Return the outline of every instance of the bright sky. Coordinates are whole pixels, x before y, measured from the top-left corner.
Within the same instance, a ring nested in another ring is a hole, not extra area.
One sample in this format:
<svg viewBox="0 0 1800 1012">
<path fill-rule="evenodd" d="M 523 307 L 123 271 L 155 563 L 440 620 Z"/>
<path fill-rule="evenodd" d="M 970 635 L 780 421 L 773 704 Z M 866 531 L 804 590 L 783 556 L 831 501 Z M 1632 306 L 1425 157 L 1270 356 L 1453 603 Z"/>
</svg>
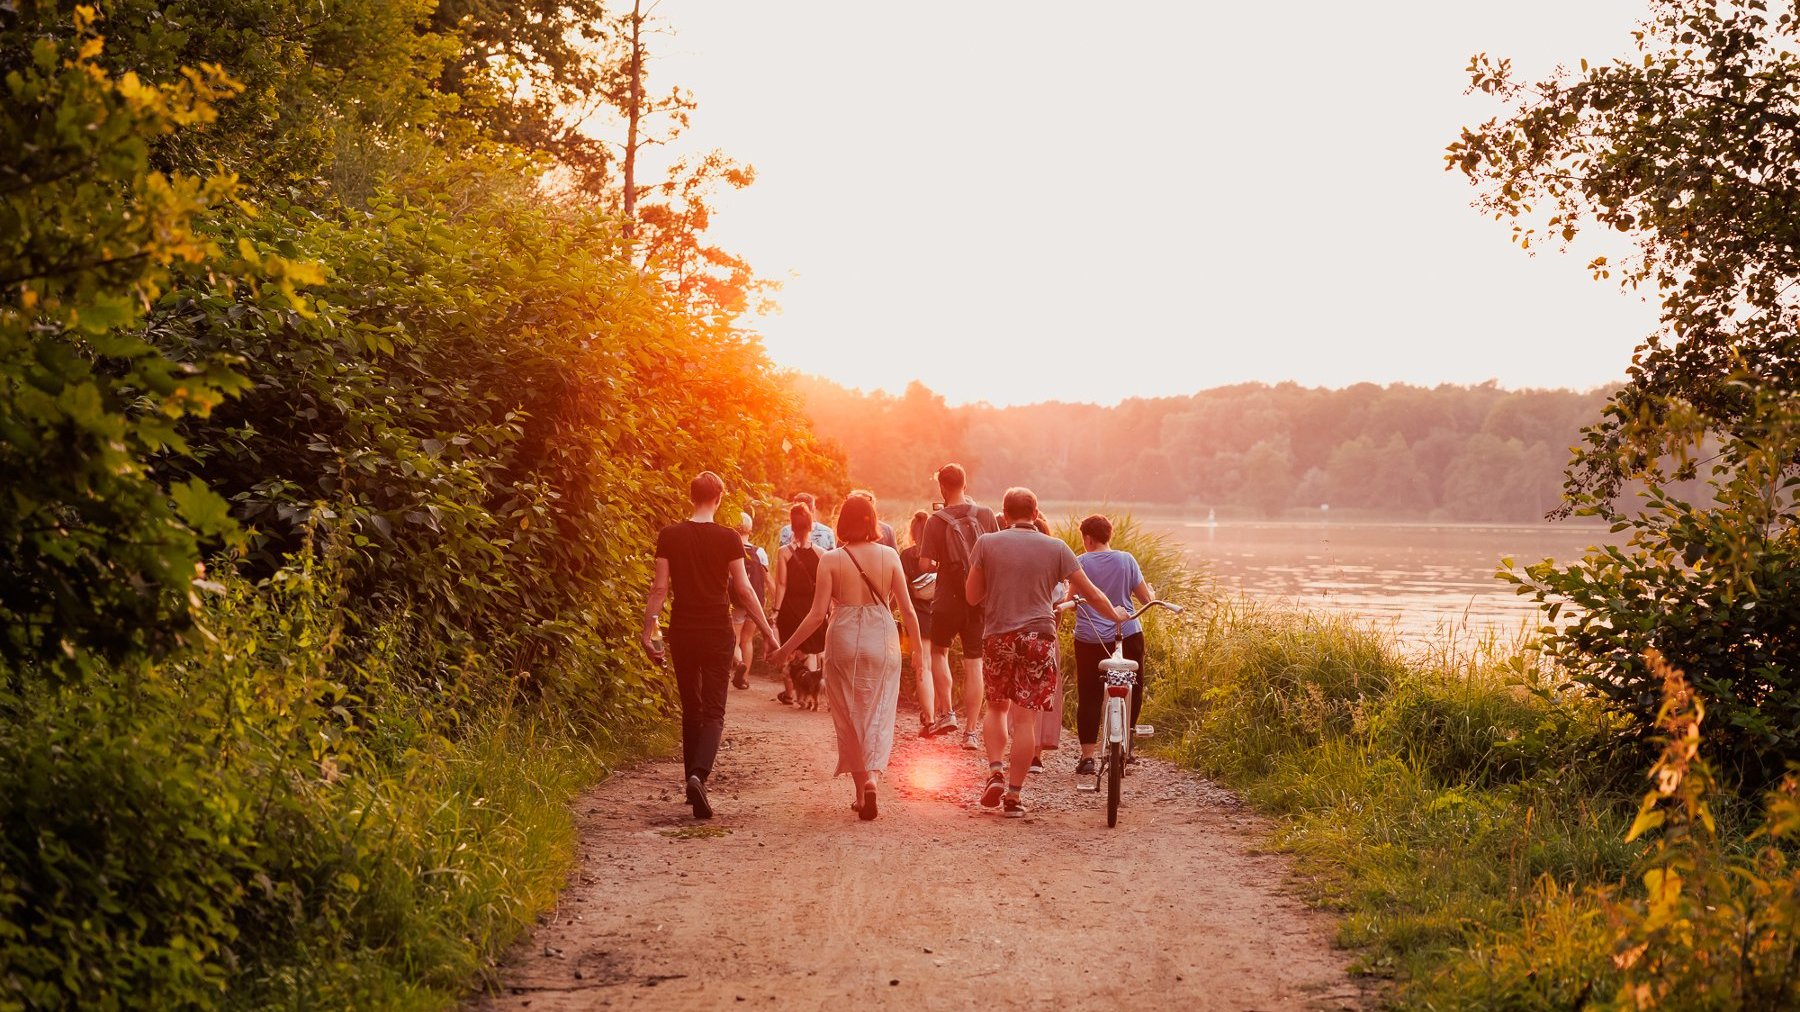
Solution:
<svg viewBox="0 0 1800 1012">
<path fill-rule="evenodd" d="M 755 187 L 720 199 L 712 234 L 766 275 L 784 279 L 780 314 L 754 321 L 775 361 L 855 386 L 898 391 L 916 377 L 954 402 L 1096 401 L 1181 393 L 1246 380 L 1340 386 L 1360 381 L 1590 387 L 1622 379 L 1632 347 L 1654 326 L 1654 307 L 1587 276 L 1582 253 L 1528 255 L 1510 244 L 1508 227 L 1471 209 L 1472 187 L 1441 167 L 1443 146 L 1497 108 L 1489 98 L 1465 96 L 1467 59 L 1478 50 L 1509 56 L 1528 74 L 1627 51 L 1644 0 L 1566 0 L 1240 3 L 935 0 L 901 6 L 832 0 L 663 0 L 656 12 L 678 34 L 657 40 L 650 87 L 688 86 L 700 104 L 683 147 L 718 147 L 759 170 Z"/>
</svg>

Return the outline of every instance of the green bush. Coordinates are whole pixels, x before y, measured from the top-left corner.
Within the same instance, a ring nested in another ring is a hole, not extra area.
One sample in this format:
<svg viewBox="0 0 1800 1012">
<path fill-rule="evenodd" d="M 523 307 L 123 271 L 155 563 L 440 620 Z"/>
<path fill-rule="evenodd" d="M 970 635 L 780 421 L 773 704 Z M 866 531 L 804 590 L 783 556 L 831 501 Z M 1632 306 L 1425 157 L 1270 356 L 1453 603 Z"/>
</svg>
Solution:
<svg viewBox="0 0 1800 1012">
<path fill-rule="evenodd" d="M 1546 649 L 1581 683 L 1631 719 L 1626 731 L 1641 742 L 1652 733 L 1661 698 L 1660 680 L 1644 659 L 1653 650 L 1683 670 L 1709 701 L 1715 719 L 1706 739 L 1709 753 L 1725 774 L 1754 792 L 1779 779 L 1789 762 L 1800 761 L 1800 520 L 1793 461 L 1800 457 L 1800 403 L 1791 396 L 1747 383 L 1740 389 L 1747 409 L 1724 436 L 1719 423 L 1678 402 L 1663 402 L 1656 413 L 1620 425 L 1632 442 L 1620 451 L 1644 485 L 1641 511 L 1623 515 L 1607 500 L 1591 493 L 1579 500 L 1581 511 L 1612 519 L 1615 533 L 1630 532 L 1625 544 L 1592 548 L 1581 561 L 1563 566 L 1547 560 L 1505 575 L 1565 622 L 1544 628 Z M 1712 503 L 1687 503 L 1667 491 L 1667 475 L 1684 475 L 1711 461 Z"/>
<path fill-rule="evenodd" d="M 381 634 L 353 659 L 342 652 L 343 592 L 330 570 L 304 566 L 264 591 L 233 580 L 208 613 L 215 649 L 141 665 L 115 680 L 89 679 L 79 687 L 43 685 L 5 703 L 16 716 L 0 726 L 0 995 L 39 1008 L 69 1005 L 358 1007 L 416 1000 L 436 1006 L 455 996 L 555 896 L 574 856 L 568 800 L 616 761 L 660 740 L 663 698 L 647 672 L 598 684 L 576 671 L 550 681 L 571 689 L 523 708 L 483 710 L 459 724 L 443 709 L 417 708 L 417 677 L 450 660 L 409 633 Z M 478 669 L 486 660 L 464 653 L 455 662 Z M 636 728 L 634 734 L 597 732 L 599 727 Z"/>
<path fill-rule="evenodd" d="M 236 194 L 232 178 L 157 172 L 149 157 L 153 142 L 200 129 L 239 86 L 217 67 L 204 67 L 175 82 L 150 84 L 103 67 L 94 11 L 80 7 L 72 20 L 35 4 L 7 15 L 0 36 L 7 74 L 0 96 L 0 148 L 5 166 L 0 187 L 0 661 L 66 667 L 92 657 L 104 660 L 173 645 L 190 624 L 199 540 L 231 529 L 220 500 L 202 485 L 160 481 L 143 466 L 151 455 L 189 452 L 176 427 L 183 418 L 203 415 L 243 384 L 226 358 L 167 356 L 135 330 L 145 304 L 166 288 L 176 267 L 216 261 L 217 246 L 201 227 L 208 208 Z"/>
</svg>

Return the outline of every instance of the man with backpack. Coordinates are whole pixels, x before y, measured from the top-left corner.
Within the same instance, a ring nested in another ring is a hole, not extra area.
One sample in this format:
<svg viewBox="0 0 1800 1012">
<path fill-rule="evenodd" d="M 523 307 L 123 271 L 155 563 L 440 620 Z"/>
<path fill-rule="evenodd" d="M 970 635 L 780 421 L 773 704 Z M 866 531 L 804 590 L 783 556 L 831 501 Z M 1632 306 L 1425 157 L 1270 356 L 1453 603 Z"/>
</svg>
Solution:
<svg viewBox="0 0 1800 1012">
<path fill-rule="evenodd" d="M 994 512 L 966 498 L 966 471 L 957 463 L 944 464 L 936 475 L 944 504 L 926 522 L 920 553 L 922 564 L 929 569 L 934 562 L 939 574 L 930 618 L 931 660 L 935 697 L 942 711 L 921 734 L 942 735 L 958 730 L 957 716 L 950 704 L 952 681 L 948 649 L 960 638 L 964 660 L 963 729 L 962 747 L 973 750 L 978 747 L 973 736 L 981 705 L 983 680 L 982 657 L 984 629 L 982 608 L 966 601 L 965 583 L 978 538 L 999 529 Z"/>
</svg>

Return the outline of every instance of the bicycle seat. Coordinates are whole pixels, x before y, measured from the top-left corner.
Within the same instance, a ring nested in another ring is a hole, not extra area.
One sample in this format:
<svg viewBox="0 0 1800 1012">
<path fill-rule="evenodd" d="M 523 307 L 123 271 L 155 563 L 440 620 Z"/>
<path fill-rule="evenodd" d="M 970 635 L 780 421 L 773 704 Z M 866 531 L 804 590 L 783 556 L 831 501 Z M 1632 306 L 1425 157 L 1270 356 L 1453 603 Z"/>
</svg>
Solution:
<svg viewBox="0 0 1800 1012">
<path fill-rule="evenodd" d="M 1139 670 L 1138 662 L 1128 659 L 1111 657 L 1100 660 L 1099 665 L 1100 670 L 1104 672 L 1135 672 Z"/>
</svg>

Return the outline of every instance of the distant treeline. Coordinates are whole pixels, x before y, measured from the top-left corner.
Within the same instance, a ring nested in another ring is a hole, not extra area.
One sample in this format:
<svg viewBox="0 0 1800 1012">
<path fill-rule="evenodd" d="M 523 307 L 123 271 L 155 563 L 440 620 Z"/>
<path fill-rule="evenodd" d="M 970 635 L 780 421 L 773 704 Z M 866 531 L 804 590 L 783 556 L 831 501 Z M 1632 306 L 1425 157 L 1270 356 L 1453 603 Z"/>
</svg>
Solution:
<svg viewBox="0 0 1800 1012">
<path fill-rule="evenodd" d="M 1128 400 L 1114 407 L 1050 402 L 1017 407 L 951 406 L 916 381 L 900 396 L 855 390 L 812 376 L 794 380 L 818 431 L 843 450 L 852 480 L 885 495 L 914 500 L 930 495 L 932 469 L 948 459 L 969 464 L 977 494 L 992 496 L 1009 484 L 1027 484 L 1046 499 L 1171 504 L 1272 516 L 1326 505 L 1387 516 L 1472 521 L 1526 521 L 1540 518 L 1559 503 L 1564 469 L 1582 428 L 1599 420 L 1606 391 L 1504 390 L 1494 385 L 1433 387 L 1361 384 L 1339 390 L 1250 383 L 1206 390 L 1190 396 Z"/>
</svg>

